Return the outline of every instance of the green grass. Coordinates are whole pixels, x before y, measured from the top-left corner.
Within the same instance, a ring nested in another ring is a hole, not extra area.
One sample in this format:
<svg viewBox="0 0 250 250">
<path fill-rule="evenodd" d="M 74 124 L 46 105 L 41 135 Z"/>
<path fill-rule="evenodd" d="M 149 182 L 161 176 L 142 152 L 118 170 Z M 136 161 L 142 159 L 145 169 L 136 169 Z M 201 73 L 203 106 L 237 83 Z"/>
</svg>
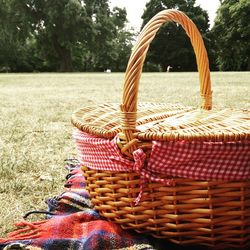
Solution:
<svg viewBox="0 0 250 250">
<path fill-rule="evenodd" d="M 123 74 L 116 73 L 108 74 L 101 73 L 99 74 L 0 74 L 0 107 L 1 111 L 0 128 L 0 215 L 0 238 L 12 229 L 13 222 L 21 219 L 25 212 L 35 209 L 46 209 L 45 199 L 59 194 L 63 189 L 64 178 L 66 173 L 64 167 L 64 159 L 77 156 L 71 135 L 72 127 L 70 121 L 71 113 L 78 108 L 88 105 L 107 102 L 120 102 L 122 93 Z M 182 103 L 188 105 L 199 106 L 199 90 L 197 73 L 148 73 L 143 75 L 140 88 L 139 100 L 151 102 Z M 214 106 L 220 107 L 249 108 L 250 72 L 241 73 L 231 72 L 229 73 L 212 73 L 212 78 L 214 97 Z"/>
</svg>

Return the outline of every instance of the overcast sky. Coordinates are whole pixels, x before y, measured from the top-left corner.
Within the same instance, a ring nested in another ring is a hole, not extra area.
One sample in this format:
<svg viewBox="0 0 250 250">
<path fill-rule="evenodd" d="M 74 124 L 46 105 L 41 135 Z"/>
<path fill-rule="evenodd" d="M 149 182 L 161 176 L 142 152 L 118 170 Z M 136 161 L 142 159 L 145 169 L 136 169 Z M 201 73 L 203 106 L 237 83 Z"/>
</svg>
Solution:
<svg viewBox="0 0 250 250">
<path fill-rule="evenodd" d="M 142 22 L 141 17 L 146 4 L 149 0 L 110 0 L 111 5 L 112 9 L 115 6 L 121 7 L 125 7 L 127 11 L 127 17 L 129 22 L 131 26 L 135 28 L 136 31 L 139 31 Z M 212 25 L 215 17 L 216 11 L 219 5 L 219 0 L 196 0 L 197 5 L 199 5 L 204 9 L 208 11 L 210 21 L 210 25 Z"/>
</svg>

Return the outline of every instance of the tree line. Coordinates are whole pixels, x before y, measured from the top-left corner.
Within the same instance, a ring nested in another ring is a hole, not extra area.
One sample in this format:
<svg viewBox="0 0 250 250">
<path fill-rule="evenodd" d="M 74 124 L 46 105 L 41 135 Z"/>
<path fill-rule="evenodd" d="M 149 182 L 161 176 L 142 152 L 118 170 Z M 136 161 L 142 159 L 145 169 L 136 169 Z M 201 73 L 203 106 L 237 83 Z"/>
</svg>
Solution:
<svg viewBox="0 0 250 250">
<path fill-rule="evenodd" d="M 109 0 L 0 0 L 0 71 L 23 72 L 50 72 L 55 71 L 66 72 L 79 71 L 83 72 L 102 71 L 109 69 L 113 71 L 124 71 L 136 36 L 135 32 L 127 27 L 127 16 L 126 9 L 115 7 L 111 10 Z M 149 0 L 142 16 L 143 22 L 142 27 L 148 22 L 150 18 L 163 9 L 175 8 L 185 12 L 194 22 L 200 31 L 205 42 L 212 70 L 250 70 L 250 0 L 220 0 L 221 4 L 218 10 L 214 25 L 210 30 L 208 13 L 196 4 L 196 0 Z M 176 71 L 196 71 L 196 63 L 194 53 L 190 41 L 180 26 L 173 23 L 168 23 L 162 26 L 150 47 L 144 68 L 145 71 L 165 71 L 169 65 Z"/>
</svg>

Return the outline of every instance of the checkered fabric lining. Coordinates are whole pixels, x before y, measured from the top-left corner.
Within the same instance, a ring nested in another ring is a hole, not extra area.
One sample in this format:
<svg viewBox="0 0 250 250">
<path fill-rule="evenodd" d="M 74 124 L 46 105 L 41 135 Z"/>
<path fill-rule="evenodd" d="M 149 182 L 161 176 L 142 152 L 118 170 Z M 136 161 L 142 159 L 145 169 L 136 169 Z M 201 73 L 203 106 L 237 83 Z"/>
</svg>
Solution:
<svg viewBox="0 0 250 250">
<path fill-rule="evenodd" d="M 176 176 L 181 177 L 199 180 L 242 180 L 250 178 L 250 141 L 234 142 L 186 142 L 182 141 L 176 142 L 161 142 L 153 141 L 152 154 L 148 164 L 153 171 L 158 173 L 162 172 L 172 176 Z"/>
<path fill-rule="evenodd" d="M 150 179 L 154 181 L 162 182 L 171 185 L 171 180 L 166 180 L 156 177 L 159 173 L 168 175 L 174 177 L 188 178 L 198 180 L 242 180 L 250 178 L 250 141 L 228 142 L 191 142 L 181 141 L 175 142 L 153 141 L 152 152 L 146 167 L 144 163 L 145 157 L 144 153 L 140 148 L 134 152 L 134 162 L 128 160 L 124 158 L 116 144 L 117 136 L 112 140 L 103 139 L 83 132 L 77 129 L 73 135 L 76 143 L 80 160 L 82 164 L 92 169 L 114 171 L 135 171 L 140 173 L 144 179 Z"/>
</svg>

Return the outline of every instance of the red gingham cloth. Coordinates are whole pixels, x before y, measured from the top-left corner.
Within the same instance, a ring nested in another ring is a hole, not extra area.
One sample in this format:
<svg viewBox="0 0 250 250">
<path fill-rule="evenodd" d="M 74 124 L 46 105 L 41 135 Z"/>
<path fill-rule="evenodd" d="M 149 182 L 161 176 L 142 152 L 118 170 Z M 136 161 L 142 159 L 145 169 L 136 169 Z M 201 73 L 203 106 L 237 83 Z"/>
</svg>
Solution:
<svg viewBox="0 0 250 250">
<path fill-rule="evenodd" d="M 170 179 L 165 180 L 157 177 L 157 173 L 166 174 L 173 177 L 180 177 L 201 180 L 242 180 L 250 178 L 250 141 L 234 142 L 191 142 L 181 141 L 177 142 L 157 141 L 153 141 L 152 151 L 147 166 L 144 162 L 146 156 L 140 148 L 134 152 L 134 162 L 128 160 L 124 158 L 116 144 L 117 136 L 112 140 L 101 138 L 76 130 L 73 135 L 75 139 L 81 163 L 90 168 L 98 170 L 121 171 L 134 171 L 139 172 L 144 180 L 149 179 L 154 181 L 163 182 L 169 185 L 173 183 Z"/>
<path fill-rule="evenodd" d="M 188 178 L 198 180 L 242 180 L 250 178 L 250 141 L 234 142 L 188 142 L 184 141 L 172 142 L 165 142 L 153 141 L 152 153 L 148 164 L 154 173 L 164 173 L 173 176 Z"/>
<path fill-rule="evenodd" d="M 138 149 L 133 152 L 134 162 L 124 158 L 117 145 L 117 141 L 118 137 L 116 136 L 113 140 L 109 140 L 85 133 L 77 129 L 73 134 L 74 139 L 75 139 L 78 152 L 79 160 L 82 164 L 92 169 L 100 170 L 115 171 L 124 171 L 129 172 L 134 171 L 138 172 L 145 178 L 153 180 L 170 184 L 171 180 L 167 180 L 159 178 L 151 172 L 150 168 L 144 165 L 144 163 L 146 156 L 142 149 Z"/>
</svg>

